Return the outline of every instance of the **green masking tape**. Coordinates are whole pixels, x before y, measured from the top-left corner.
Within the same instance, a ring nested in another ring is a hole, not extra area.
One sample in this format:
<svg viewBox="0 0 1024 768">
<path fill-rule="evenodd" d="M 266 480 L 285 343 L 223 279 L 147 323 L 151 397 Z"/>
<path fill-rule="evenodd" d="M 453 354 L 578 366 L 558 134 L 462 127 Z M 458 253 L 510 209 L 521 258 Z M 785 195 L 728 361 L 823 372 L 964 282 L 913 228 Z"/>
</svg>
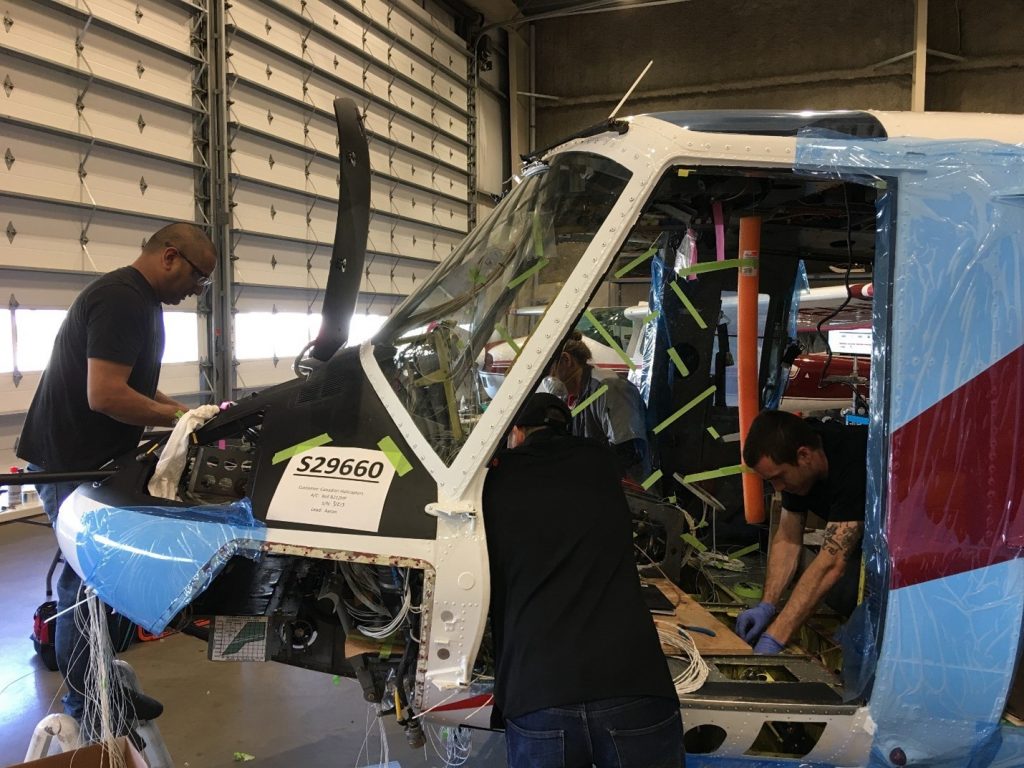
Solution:
<svg viewBox="0 0 1024 768">
<path fill-rule="evenodd" d="M 514 339 L 503 324 L 497 323 L 495 327 L 501 337 L 512 349 L 516 358 L 520 355 L 521 349 Z"/>
<path fill-rule="evenodd" d="M 683 276 L 730 269 L 735 269 L 748 266 L 756 266 L 758 260 L 747 258 L 739 258 L 720 261 L 699 263 L 684 268 L 678 271 L 678 276 Z"/>
<path fill-rule="evenodd" d="M 621 278 L 637 266 L 651 257 L 655 252 L 656 254 L 659 245 L 655 244 L 645 252 L 614 273 L 615 278 Z"/>
<path fill-rule="evenodd" d="M 750 599 L 760 599 L 763 595 L 763 588 L 756 584 L 749 582 L 739 582 L 731 587 L 737 596 Z"/>
<path fill-rule="evenodd" d="M 317 447 L 324 445 L 332 441 L 332 438 L 326 433 L 320 435 L 275 453 L 272 459 L 272 464 L 277 464 L 288 459 Z"/>
<path fill-rule="evenodd" d="M 549 263 L 548 259 L 542 259 L 509 282 L 507 287 L 511 290 L 515 288 L 545 267 Z"/>
<path fill-rule="evenodd" d="M 574 417 L 608 391 L 608 385 L 603 385 L 590 396 L 571 409 L 571 415 Z"/>
<path fill-rule="evenodd" d="M 669 348 L 667 352 L 670 359 L 682 375 L 685 377 L 690 375 L 688 368 L 682 360 L 675 348 Z"/>
<path fill-rule="evenodd" d="M 707 551 L 707 547 L 694 536 L 689 533 L 683 533 L 680 538 L 685 542 L 689 544 L 698 551 L 701 552 Z"/>
<path fill-rule="evenodd" d="M 636 365 L 622 349 L 610 334 L 591 312 L 588 310 L 584 312 L 584 316 L 594 327 L 607 344 L 615 351 L 631 370 L 635 370 Z"/>
<path fill-rule="evenodd" d="M 400 478 L 413 469 L 411 464 L 391 437 L 385 437 L 378 442 L 378 446 L 392 465 Z"/>
<path fill-rule="evenodd" d="M 646 324 L 658 318 L 661 314 L 659 310 L 655 310 L 648 314 L 643 320 L 643 324 Z"/>
<path fill-rule="evenodd" d="M 715 440 L 720 440 L 720 435 L 716 429 L 712 426 L 708 426 L 707 431 L 711 437 Z"/>
<path fill-rule="evenodd" d="M 654 426 L 653 433 L 658 434 L 687 412 L 711 395 L 716 391 L 716 386 L 712 385 L 699 395 L 681 408 L 655 427 Z"/>
<path fill-rule="evenodd" d="M 758 550 L 761 545 L 757 542 L 727 555 L 731 558 L 739 560 L 744 556 Z"/>
<path fill-rule="evenodd" d="M 689 474 L 683 477 L 683 482 L 690 484 L 710 479 L 729 476 L 751 471 L 742 464 L 728 466 L 713 470 Z"/>
<path fill-rule="evenodd" d="M 662 470 L 658 469 L 653 473 L 645 480 L 641 483 L 641 487 L 645 490 L 649 490 L 652 485 L 662 478 L 663 474 Z"/>
<path fill-rule="evenodd" d="M 671 282 L 670 286 L 694 320 L 700 329 L 706 329 L 707 325 L 700 315 L 697 310 L 676 282 Z"/>
</svg>

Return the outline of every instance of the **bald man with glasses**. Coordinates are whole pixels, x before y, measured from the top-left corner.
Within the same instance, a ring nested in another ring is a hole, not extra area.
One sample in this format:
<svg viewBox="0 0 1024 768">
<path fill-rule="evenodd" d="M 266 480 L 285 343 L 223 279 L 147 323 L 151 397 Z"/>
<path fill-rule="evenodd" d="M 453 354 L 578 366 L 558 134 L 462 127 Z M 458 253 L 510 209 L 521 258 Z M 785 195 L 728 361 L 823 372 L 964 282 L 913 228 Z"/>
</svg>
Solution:
<svg viewBox="0 0 1024 768">
<path fill-rule="evenodd" d="M 200 295 L 211 282 L 218 254 L 206 233 L 191 223 L 179 222 L 164 227 L 152 234 L 133 263 L 97 278 L 74 300 L 58 332 L 50 359 L 34 395 L 18 444 L 17 455 L 28 462 L 30 471 L 70 472 L 96 469 L 136 447 L 146 426 L 171 427 L 189 407 L 167 396 L 157 388 L 164 348 L 163 304 L 176 305 L 191 295 Z M 89 659 L 88 641 L 75 624 L 85 619 L 83 606 L 57 617 L 55 647 L 58 665 L 68 684 L 64 702 L 66 714 L 83 720 L 85 675 Z M 128 721 L 153 719 L 163 710 L 159 702 L 132 691 L 125 691 L 114 699 Z M 39 484 L 39 495 L 51 523 L 55 525 L 61 504 L 75 490 L 76 483 Z M 65 563 L 57 588 L 58 612 L 82 601 L 82 583 L 76 572 Z M 96 737 L 94 722 L 82 724 L 85 738 Z"/>
</svg>

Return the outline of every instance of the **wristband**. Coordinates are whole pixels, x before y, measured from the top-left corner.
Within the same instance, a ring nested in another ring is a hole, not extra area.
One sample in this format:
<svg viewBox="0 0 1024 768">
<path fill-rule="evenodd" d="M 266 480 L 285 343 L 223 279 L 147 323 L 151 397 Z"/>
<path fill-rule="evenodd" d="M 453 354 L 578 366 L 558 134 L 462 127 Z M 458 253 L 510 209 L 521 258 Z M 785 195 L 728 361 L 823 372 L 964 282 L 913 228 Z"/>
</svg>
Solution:
<svg viewBox="0 0 1024 768">
<path fill-rule="evenodd" d="M 173 416 L 172 427 L 176 425 L 185 414 L 186 412 L 180 409 L 178 409 Z"/>
</svg>

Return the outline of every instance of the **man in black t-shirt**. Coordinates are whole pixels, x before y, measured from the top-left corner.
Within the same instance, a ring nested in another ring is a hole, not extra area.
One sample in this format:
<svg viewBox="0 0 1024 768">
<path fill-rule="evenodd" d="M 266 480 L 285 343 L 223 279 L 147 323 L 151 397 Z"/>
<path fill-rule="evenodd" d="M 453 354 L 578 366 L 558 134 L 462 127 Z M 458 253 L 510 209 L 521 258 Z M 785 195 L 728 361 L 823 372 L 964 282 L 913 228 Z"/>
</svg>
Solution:
<svg viewBox="0 0 1024 768">
<path fill-rule="evenodd" d="M 30 471 L 64 472 L 96 469 L 134 448 L 146 426 L 171 426 L 188 407 L 160 392 L 157 387 L 164 346 L 162 303 L 176 304 L 191 295 L 199 295 L 210 282 L 217 258 L 213 244 L 203 231 L 190 223 L 174 223 L 152 234 L 133 264 L 103 275 L 88 285 L 73 302 L 57 334 L 51 356 L 37 388 L 18 443 L 17 456 L 29 462 Z M 85 675 L 89 660 L 88 642 L 76 624 L 86 618 L 78 609 L 61 614 L 56 621 L 55 647 L 58 664 L 69 688 L 64 700 L 65 712 L 79 720 L 83 715 Z M 82 585 L 79 575 L 66 563 L 56 586 L 60 612 L 81 602 Z M 76 487 L 74 483 L 40 484 L 39 495 L 51 523 L 55 525 L 60 506 Z M 154 700 L 130 692 L 127 701 L 139 719 L 152 719 L 163 709 Z"/>
<path fill-rule="evenodd" d="M 764 411 L 753 420 L 743 448 L 743 461 L 782 494 L 782 514 L 770 548 L 762 602 L 738 615 L 736 632 L 759 653 L 778 654 L 823 599 L 839 612 L 847 615 L 855 607 L 866 499 L 866 469 L 867 429 L 804 419 L 782 411 Z M 796 571 L 802 549 L 805 516 L 811 510 L 827 521 L 821 549 L 798 580 L 781 612 L 776 607 Z"/>
<path fill-rule="evenodd" d="M 494 727 L 505 727 L 509 768 L 543 765 L 613 765 L 625 768 L 677 768 L 684 764 L 679 703 L 654 624 L 643 598 L 633 554 L 631 514 L 621 486 L 617 458 L 606 446 L 567 434 L 572 417 L 566 405 L 554 394 L 533 394 L 514 422 L 510 450 L 499 452 L 487 474 L 482 498 L 491 577 L 491 617 L 495 651 Z"/>
</svg>

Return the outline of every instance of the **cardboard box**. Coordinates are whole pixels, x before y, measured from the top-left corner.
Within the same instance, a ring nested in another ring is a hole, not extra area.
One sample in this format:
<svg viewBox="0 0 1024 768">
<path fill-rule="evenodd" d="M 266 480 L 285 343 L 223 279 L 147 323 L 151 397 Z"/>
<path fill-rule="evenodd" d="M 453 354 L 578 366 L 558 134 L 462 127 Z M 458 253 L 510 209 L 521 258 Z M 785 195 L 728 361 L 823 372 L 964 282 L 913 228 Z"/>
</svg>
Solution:
<svg viewBox="0 0 1024 768">
<path fill-rule="evenodd" d="M 110 768 L 112 763 L 105 747 L 98 744 L 93 744 L 70 752 L 61 753 L 37 760 L 16 764 L 22 768 Z M 113 747 L 115 754 L 122 755 L 124 765 L 130 768 L 148 768 L 145 760 L 125 736 L 115 740 Z"/>
</svg>

